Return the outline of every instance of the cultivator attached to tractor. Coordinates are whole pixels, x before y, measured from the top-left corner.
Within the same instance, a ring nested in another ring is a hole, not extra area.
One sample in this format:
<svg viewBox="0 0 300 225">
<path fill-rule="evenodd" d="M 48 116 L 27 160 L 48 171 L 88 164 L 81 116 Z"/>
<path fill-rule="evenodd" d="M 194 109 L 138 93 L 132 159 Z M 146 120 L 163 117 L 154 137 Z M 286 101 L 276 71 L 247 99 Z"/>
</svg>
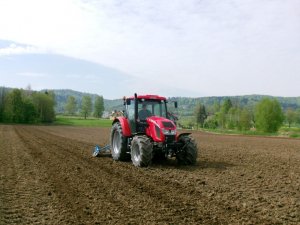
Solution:
<svg viewBox="0 0 300 225">
<path fill-rule="evenodd" d="M 97 145 L 96 145 L 93 151 L 92 156 L 95 157 L 99 156 L 100 152 L 101 153 L 109 152 L 111 147 L 110 145 L 107 145 L 103 147 L 101 147 Z"/>
</svg>

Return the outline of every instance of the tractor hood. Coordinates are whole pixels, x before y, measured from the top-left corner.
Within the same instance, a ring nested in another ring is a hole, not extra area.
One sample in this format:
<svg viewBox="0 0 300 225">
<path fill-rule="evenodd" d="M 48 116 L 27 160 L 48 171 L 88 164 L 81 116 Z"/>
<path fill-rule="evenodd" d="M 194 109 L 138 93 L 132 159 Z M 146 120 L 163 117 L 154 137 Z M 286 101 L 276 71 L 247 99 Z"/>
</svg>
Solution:
<svg viewBox="0 0 300 225">
<path fill-rule="evenodd" d="M 146 134 L 152 137 L 154 141 L 160 142 L 164 141 L 166 136 L 173 135 L 175 136 L 177 131 L 176 128 L 176 126 L 173 121 L 170 120 L 162 117 L 152 116 L 150 117 L 148 117 L 146 121 L 147 121 L 148 126 L 146 129 Z"/>
<path fill-rule="evenodd" d="M 152 123 L 156 125 L 160 128 L 164 128 L 168 130 L 172 130 L 176 129 L 176 126 L 173 121 L 170 120 L 163 117 L 153 116 L 147 118 L 147 123 L 150 124 Z"/>
</svg>

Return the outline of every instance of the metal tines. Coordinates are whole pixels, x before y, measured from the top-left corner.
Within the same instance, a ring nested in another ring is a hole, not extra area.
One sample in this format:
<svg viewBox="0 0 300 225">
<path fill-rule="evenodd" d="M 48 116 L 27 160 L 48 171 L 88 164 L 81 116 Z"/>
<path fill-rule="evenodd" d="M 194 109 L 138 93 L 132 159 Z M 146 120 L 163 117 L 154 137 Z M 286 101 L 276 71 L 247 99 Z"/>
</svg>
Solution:
<svg viewBox="0 0 300 225">
<path fill-rule="evenodd" d="M 110 145 L 103 146 L 105 147 L 101 147 L 97 145 L 96 145 L 93 152 L 92 156 L 95 157 L 99 156 L 100 152 L 105 152 L 109 150 L 110 150 L 111 145 L 110 147 Z"/>
</svg>

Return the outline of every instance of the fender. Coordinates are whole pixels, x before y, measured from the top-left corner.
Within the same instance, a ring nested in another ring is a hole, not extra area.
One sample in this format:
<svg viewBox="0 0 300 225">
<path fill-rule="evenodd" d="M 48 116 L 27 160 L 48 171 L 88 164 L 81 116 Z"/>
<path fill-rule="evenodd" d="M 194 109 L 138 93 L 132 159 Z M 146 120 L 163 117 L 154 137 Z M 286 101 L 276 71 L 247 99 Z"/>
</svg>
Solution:
<svg viewBox="0 0 300 225">
<path fill-rule="evenodd" d="M 178 135 L 176 139 L 178 141 L 179 140 L 181 136 L 188 136 L 193 133 L 182 133 Z"/>
<path fill-rule="evenodd" d="M 114 119 L 112 124 L 117 123 L 115 122 L 120 122 L 122 128 L 123 136 L 128 137 L 132 136 L 131 130 L 128 122 L 127 118 L 123 117 L 118 117 Z"/>
</svg>

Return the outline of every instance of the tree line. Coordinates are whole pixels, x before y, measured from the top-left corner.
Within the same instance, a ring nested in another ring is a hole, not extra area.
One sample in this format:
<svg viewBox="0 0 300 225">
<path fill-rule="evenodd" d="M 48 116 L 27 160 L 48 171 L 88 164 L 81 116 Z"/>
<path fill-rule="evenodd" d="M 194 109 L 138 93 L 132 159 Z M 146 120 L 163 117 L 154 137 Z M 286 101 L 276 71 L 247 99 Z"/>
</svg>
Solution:
<svg viewBox="0 0 300 225">
<path fill-rule="evenodd" d="M 22 89 L 11 89 L 0 87 L 0 122 L 13 123 L 36 123 L 43 122 L 52 123 L 55 119 L 55 111 L 56 97 L 53 91 L 44 91 L 40 92 L 31 90 L 30 87 L 26 90 Z M 65 111 L 64 115 L 70 115 L 75 116 L 82 115 L 85 119 L 92 114 L 95 118 L 101 118 L 104 111 L 104 101 L 102 96 L 96 96 L 93 104 L 91 96 L 87 95 L 83 95 L 81 100 L 81 104 L 79 105 L 74 96 L 68 96 L 68 99 L 64 107 Z"/>
<path fill-rule="evenodd" d="M 284 112 L 280 104 L 277 99 L 265 98 L 261 99 L 256 105 L 252 106 L 246 106 L 248 105 L 242 107 L 238 104 L 233 103 L 230 98 L 226 98 L 222 104 L 215 102 L 213 106 L 208 111 L 204 104 L 198 103 L 194 110 L 195 122 L 197 127 L 212 129 L 234 129 L 242 131 L 246 131 L 251 129 L 255 129 L 259 131 L 271 133 L 276 132 L 283 124 L 285 121 L 289 127 L 293 124 L 300 124 L 300 109 L 289 108 Z"/>
<path fill-rule="evenodd" d="M 81 115 L 82 116 L 86 119 L 88 117 L 92 115 L 96 118 L 101 118 L 103 114 L 104 110 L 104 100 L 102 96 L 96 96 L 93 105 L 92 99 L 90 95 L 84 95 L 81 100 L 81 104 L 79 106 L 79 104 L 74 96 L 68 96 L 67 101 L 64 107 L 64 114 L 73 116 L 77 115 Z"/>
<path fill-rule="evenodd" d="M 14 89 L 10 90 L 2 87 L 0 90 L 0 122 L 17 123 L 25 123 L 48 122 L 52 122 L 55 118 L 54 106 L 55 104 L 55 95 L 51 92 L 40 92 L 32 91 L 30 88 L 26 90 L 20 89 Z"/>
<path fill-rule="evenodd" d="M 265 98 L 274 99 L 278 100 L 278 101 L 285 112 L 288 108 L 295 109 L 293 110 L 300 108 L 300 97 L 277 97 L 265 95 L 244 95 L 242 96 L 222 96 L 200 97 L 196 98 L 184 97 L 176 97 L 168 98 L 172 101 L 177 101 L 181 111 L 180 110 L 181 115 L 188 116 L 192 116 L 194 107 L 200 102 L 201 104 L 205 105 L 207 111 L 212 112 L 213 108 L 216 103 L 222 105 L 226 99 L 230 99 L 234 106 L 238 105 L 240 108 L 249 107 L 254 108 L 256 104 Z M 184 108 L 181 107 L 184 106 Z"/>
</svg>

